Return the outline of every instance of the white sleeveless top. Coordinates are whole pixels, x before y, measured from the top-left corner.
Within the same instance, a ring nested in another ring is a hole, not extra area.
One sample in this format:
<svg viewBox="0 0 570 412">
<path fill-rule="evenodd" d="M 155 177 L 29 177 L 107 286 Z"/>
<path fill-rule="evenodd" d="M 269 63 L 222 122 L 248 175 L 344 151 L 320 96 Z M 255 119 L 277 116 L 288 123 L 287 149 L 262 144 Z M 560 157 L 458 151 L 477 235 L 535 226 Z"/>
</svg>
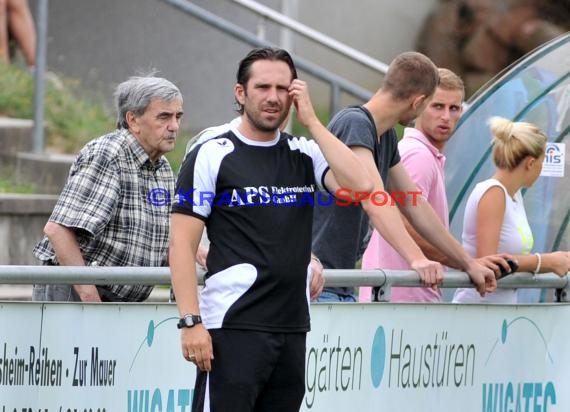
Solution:
<svg viewBox="0 0 570 412">
<path fill-rule="evenodd" d="M 522 196 L 519 189 L 512 199 L 505 188 L 497 179 L 489 179 L 476 185 L 469 197 L 466 205 L 462 237 L 463 246 L 470 255 L 476 257 L 477 212 L 479 201 L 490 188 L 498 186 L 504 190 L 506 204 L 497 253 L 507 253 L 517 255 L 529 254 L 533 246 L 533 236 L 527 218 Z M 498 289 L 492 293 L 488 293 L 482 298 L 474 288 L 458 288 L 455 293 L 453 303 L 517 303 L 517 296 L 516 289 Z"/>
</svg>

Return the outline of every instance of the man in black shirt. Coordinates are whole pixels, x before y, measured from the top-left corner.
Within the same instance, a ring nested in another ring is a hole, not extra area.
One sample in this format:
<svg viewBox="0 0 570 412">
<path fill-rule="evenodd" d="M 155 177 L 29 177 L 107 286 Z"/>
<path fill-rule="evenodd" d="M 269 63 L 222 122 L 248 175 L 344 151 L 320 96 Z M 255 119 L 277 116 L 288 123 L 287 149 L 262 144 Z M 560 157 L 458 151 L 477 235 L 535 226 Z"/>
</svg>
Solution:
<svg viewBox="0 0 570 412">
<path fill-rule="evenodd" d="M 264 48 L 252 50 L 240 63 L 234 93 L 242 119 L 240 124 L 197 146 L 186 157 L 177 182 L 177 198 L 173 206 L 170 255 L 172 281 L 181 318 L 183 356 L 199 366 L 194 394 L 193 411 L 293 411 L 299 409 L 304 393 L 305 334 L 309 329 L 308 274 L 311 246 L 312 204 L 301 201 L 321 189 L 334 191 L 343 186 L 357 192 L 371 190 L 371 181 L 354 154 L 320 123 L 314 112 L 305 82 L 298 80 L 291 56 L 285 50 Z M 195 257 L 204 226 L 207 228 L 210 245 L 207 261 L 208 273 L 198 302 Z M 288 114 L 292 102 L 296 107 L 298 121 L 307 128 L 315 140 L 298 138 L 279 131 L 279 126 Z"/>
</svg>

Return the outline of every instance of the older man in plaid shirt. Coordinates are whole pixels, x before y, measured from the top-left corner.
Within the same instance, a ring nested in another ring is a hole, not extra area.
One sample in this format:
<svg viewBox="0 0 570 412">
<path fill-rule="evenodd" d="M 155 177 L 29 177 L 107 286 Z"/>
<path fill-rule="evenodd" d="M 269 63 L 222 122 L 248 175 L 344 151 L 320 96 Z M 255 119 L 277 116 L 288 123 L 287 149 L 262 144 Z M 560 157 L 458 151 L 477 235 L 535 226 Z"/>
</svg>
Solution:
<svg viewBox="0 0 570 412">
<path fill-rule="evenodd" d="M 178 88 L 165 78 L 149 77 L 132 77 L 118 86 L 115 94 L 118 116 L 118 126 L 115 131 L 89 142 L 80 152 L 72 166 L 65 186 L 44 230 L 45 236 L 34 249 L 34 255 L 48 265 L 85 266 L 164 266 L 166 262 L 170 213 L 170 194 L 174 189 L 174 174 L 164 154 L 174 149 L 182 113 L 183 99 Z M 153 289 L 151 285 L 34 285 L 33 300 L 62 301 L 144 301 Z M 149 202 L 148 195 L 158 188 L 165 191 L 164 202 Z"/>
</svg>

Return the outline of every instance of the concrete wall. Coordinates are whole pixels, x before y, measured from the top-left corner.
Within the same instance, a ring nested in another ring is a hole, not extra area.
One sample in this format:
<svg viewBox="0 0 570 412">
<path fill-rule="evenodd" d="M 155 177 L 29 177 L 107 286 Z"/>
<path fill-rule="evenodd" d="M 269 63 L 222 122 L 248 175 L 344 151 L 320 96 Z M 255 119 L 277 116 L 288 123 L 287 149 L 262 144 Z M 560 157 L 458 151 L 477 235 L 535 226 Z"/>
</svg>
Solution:
<svg viewBox="0 0 570 412">
<path fill-rule="evenodd" d="M 48 65 L 50 69 L 80 80 L 84 85 L 109 101 L 115 85 L 139 69 L 158 68 L 162 75 L 179 85 L 186 98 L 184 127 L 194 130 L 228 121 L 234 114 L 232 110 L 233 97 L 232 90 L 237 63 L 251 47 L 235 40 L 160 0 L 58 0 L 49 2 L 48 47 Z M 299 21 L 382 61 L 389 62 L 397 53 L 414 48 L 416 37 L 423 20 L 437 0 L 359 0 L 355 2 L 340 0 L 286 0 L 297 4 Z M 293 36 L 293 51 L 373 91 L 380 85 L 381 76 L 350 62 L 306 40 Z M 259 21 L 255 15 L 234 4 L 231 0 L 195 0 L 194 3 L 254 32 Z M 328 89 L 309 78 L 317 105 L 328 108 Z M 275 25 L 267 23 L 266 38 L 275 43 L 280 43 L 280 31 Z M 262 0 L 263 4 L 280 10 L 282 0 Z"/>
</svg>

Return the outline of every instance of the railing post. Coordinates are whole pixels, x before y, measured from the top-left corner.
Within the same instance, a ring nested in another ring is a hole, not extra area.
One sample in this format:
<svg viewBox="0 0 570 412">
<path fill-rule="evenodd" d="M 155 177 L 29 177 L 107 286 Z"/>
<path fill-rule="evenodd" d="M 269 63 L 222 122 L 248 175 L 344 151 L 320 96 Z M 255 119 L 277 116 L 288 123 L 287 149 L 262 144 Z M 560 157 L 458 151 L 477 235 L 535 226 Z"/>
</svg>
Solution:
<svg viewBox="0 0 570 412">
<path fill-rule="evenodd" d="M 570 284 L 567 284 L 564 288 L 561 289 L 557 289 L 555 294 L 556 296 L 556 301 L 559 302 L 570 302 Z"/>
<path fill-rule="evenodd" d="M 33 151 L 36 153 L 42 153 L 44 150 L 44 102 L 45 82 L 46 60 L 47 38 L 48 10 L 48 0 L 38 0 L 37 19 L 37 38 L 36 61 L 34 76 L 34 118 L 33 141 Z"/>
<path fill-rule="evenodd" d="M 262 40 L 266 40 L 266 18 L 262 16 L 258 17 L 258 21 L 256 29 L 256 34 L 258 38 Z"/>
<path fill-rule="evenodd" d="M 290 54 L 294 54 L 294 43 L 293 32 L 289 28 L 285 27 L 281 27 L 280 32 L 280 42 L 281 48 L 287 50 Z M 281 9 L 282 13 L 290 18 L 297 19 L 298 7 L 298 0 L 281 0 Z M 292 133 L 292 128 L 293 122 L 290 116 L 284 131 L 288 133 Z"/>
<path fill-rule="evenodd" d="M 330 99 L 329 116 L 331 120 L 335 113 L 336 114 L 339 109 L 340 103 L 340 87 L 337 83 L 331 82 L 331 94 Z"/>
<path fill-rule="evenodd" d="M 280 43 L 282 48 L 290 52 L 290 53 L 294 53 L 294 47 L 293 34 L 291 30 L 286 27 L 282 27 L 280 31 Z M 281 10 L 284 15 L 294 20 L 298 19 L 297 18 L 298 10 L 298 0 L 282 0 L 281 6 Z"/>
<path fill-rule="evenodd" d="M 391 296 L 391 285 L 392 284 L 388 283 L 384 285 L 379 287 L 378 287 L 377 291 L 376 300 L 378 302 L 390 302 Z M 376 288 L 372 288 L 373 292 Z"/>
</svg>

